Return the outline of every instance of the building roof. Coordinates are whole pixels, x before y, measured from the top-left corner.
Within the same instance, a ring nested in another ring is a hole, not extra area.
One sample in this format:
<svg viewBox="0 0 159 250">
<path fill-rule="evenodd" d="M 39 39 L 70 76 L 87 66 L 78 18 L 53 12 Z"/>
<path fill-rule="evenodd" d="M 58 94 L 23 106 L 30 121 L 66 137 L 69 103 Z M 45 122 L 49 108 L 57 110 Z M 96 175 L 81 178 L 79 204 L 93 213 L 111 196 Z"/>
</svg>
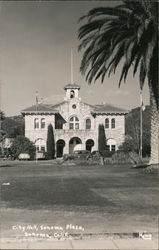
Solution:
<svg viewBox="0 0 159 250">
<path fill-rule="evenodd" d="M 50 113 L 54 114 L 59 112 L 55 109 L 52 109 L 54 108 L 50 106 L 52 105 L 43 104 L 39 104 L 37 105 L 38 106 L 34 105 L 25 109 L 21 111 L 22 114 L 31 113 L 36 113 L 34 114 L 39 113 Z"/>
<path fill-rule="evenodd" d="M 38 104 L 38 106 L 34 105 L 25 109 L 20 112 L 23 114 L 56 114 L 60 112 L 59 107 L 64 104 L 68 102 L 66 101 L 64 101 L 57 104 Z M 83 102 L 85 104 L 89 106 L 92 110 L 92 114 L 98 114 L 96 115 L 103 114 L 127 114 L 128 112 L 128 111 L 118 107 L 112 106 L 114 105 L 107 104 L 95 105 L 91 105 L 87 103 Z"/>
<path fill-rule="evenodd" d="M 69 89 L 80 89 L 80 86 L 74 83 L 75 84 L 67 84 L 64 88 L 64 90 Z"/>
<path fill-rule="evenodd" d="M 61 102 L 56 104 L 49 104 L 48 106 L 52 109 L 57 109 L 58 111 L 58 107 L 66 103 L 66 101 Z"/>
<path fill-rule="evenodd" d="M 114 106 L 109 104 L 103 104 L 99 105 L 95 105 L 95 107 L 93 111 L 94 114 L 124 114 L 128 113 L 128 111 L 124 109 L 117 107 Z"/>
</svg>

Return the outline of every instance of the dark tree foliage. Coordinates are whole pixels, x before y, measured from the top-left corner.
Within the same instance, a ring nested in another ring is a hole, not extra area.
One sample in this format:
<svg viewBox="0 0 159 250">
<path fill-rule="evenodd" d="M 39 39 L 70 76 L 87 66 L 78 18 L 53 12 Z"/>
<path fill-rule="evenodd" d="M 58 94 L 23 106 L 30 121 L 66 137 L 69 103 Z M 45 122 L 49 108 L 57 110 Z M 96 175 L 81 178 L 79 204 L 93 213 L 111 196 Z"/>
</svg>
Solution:
<svg viewBox="0 0 159 250">
<path fill-rule="evenodd" d="M 6 133 L 3 129 L 2 125 L 5 119 L 5 115 L 3 111 L 0 110 L 0 142 L 3 141 L 4 137 L 6 134 Z"/>
<path fill-rule="evenodd" d="M 158 95 L 159 93 L 158 78 L 158 10 L 159 6 L 157 1 L 143 0 L 137 0 L 133 1 L 127 0 L 123 0 L 122 3 L 114 7 L 99 7 L 91 10 L 84 16 L 80 20 L 84 21 L 84 23 L 79 29 L 79 33 L 78 37 L 80 41 L 79 50 L 83 49 L 84 51 L 80 69 L 83 74 L 86 74 L 86 79 L 89 83 L 100 78 L 102 82 L 104 81 L 106 74 L 110 75 L 115 72 L 117 67 L 123 59 L 123 64 L 119 81 L 119 87 L 122 80 L 126 80 L 129 71 L 133 66 L 133 72 L 134 76 L 139 70 L 139 78 L 141 89 L 143 86 L 147 76 L 149 84 L 151 88 L 158 106 Z"/>
<path fill-rule="evenodd" d="M 139 152 L 140 142 L 140 107 L 139 107 L 132 110 L 131 111 L 126 117 L 125 122 L 125 131 L 126 135 L 131 136 L 129 137 L 133 139 L 133 148 L 137 153 Z M 142 125 L 143 133 L 143 138 L 142 142 L 143 146 L 143 156 L 150 155 L 150 126 L 151 128 L 150 119 L 150 107 L 148 106 L 146 106 L 144 111 L 143 112 L 143 121 Z M 131 142 L 132 144 L 131 140 L 127 140 L 127 142 L 123 145 L 129 144 L 130 147 Z"/>
<path fill-rule="evenodd" d="M 104 125 L 102 124 L 100 124 L 98 128 L 98 149 L 101 153 L 102 152 L 106 150 L 106 139 Z"/>
<path fill-rule="evenodd" d="M 4 112 L 0 110 L 0 121 L 3 121 L 5 119 L 5 115 Z"/>
<path fill-rule="evenodd" d="M 135 145 L 134 141 L 132 137 L 127 135 L 126 137 L 125 135 L 125 140 L 122 144 L 122 145 L 119 146 L 118 150 L 121 150 L 125 152 L 128 152 L 133 151 L 131 152 L 135 151 L 138 152 L 139 148 L 137 151 L 136 143 Z"/>
<path fill-rule="evenodd" d="M 50 159 L 54 159 L 55 155 L 55 143 L 53 129 L 53 127 L 50 123 L 48 127 L 47 140 L 47 158 Z"/>
<path fill-rule="evenodd" d="M 6 136 L 11 138 L 15 138 L 20 135 L 24 135 L 24 118 L 21 116 L 14 116 L 12 117 L 6 117 L 4 121 L 2 123 L 2 130 L 5 131 Z"/>
<path fill-rule="evenodd" d="M 35 147 L 33 143 L 27 138 L 24 136 L 17 136 L 14 141 L 10 149 L 11 153 L 12 154 L 16 157 L 14 158 L 18 158 L 19 154 L 24 153 L 28 153 L 30 155 L 31 159 L 34 159 L 35 151 Z"/>
</svg>

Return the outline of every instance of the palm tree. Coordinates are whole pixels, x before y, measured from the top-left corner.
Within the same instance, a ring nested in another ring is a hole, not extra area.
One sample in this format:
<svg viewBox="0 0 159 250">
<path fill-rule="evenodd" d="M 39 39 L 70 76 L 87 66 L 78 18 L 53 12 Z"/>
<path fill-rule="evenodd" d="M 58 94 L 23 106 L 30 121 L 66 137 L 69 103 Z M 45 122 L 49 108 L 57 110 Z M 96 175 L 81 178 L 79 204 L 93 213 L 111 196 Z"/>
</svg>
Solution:
<svg viewBox="0 0 159 250">
<path fill-rule="evenodd" d="M 80 70 L 84 76 L 86 73 L 86 80 L 91 84 L 93 80 L 96 81 L 99 77 L 103 83 L 106 74 L 110 75 L 116 71 L 117 66 L 121 63 L 122 65 L 121 75 L 119 81 L 119 88 L 123 79 L 125 81 L 129 71 L 133 66 L 133 76 L 139 71 L 139 76 L 140 88 L 142 89 L 147 78 L 150 92 L 151 120 L 151 157 L 150 164 L 159 164 L 159 123 L 158 100 L 159 89 L 158 80 L 158 8 L 159 6 L 157 1 L 141 0 L 131 1 L 125 0 L 122 4 L 115 7 L 101 7 L 90 10 L 87 15 L 81 18 L 80 21 L 87 21 L 79 29 L 79 33 L 78 37 L 80 41 L 79 50 L 83 49 L 84 51 L 82 60 Z"/>
</svg>

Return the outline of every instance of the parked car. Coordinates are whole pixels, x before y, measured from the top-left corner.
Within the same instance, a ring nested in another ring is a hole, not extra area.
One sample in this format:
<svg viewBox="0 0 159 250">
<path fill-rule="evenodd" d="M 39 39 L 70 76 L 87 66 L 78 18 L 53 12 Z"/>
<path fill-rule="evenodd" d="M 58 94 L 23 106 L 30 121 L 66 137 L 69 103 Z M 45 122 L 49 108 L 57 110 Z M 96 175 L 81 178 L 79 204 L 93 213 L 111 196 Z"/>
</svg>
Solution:
<svg viewBox="0 0 159 250">
<path fill-rule="evenodd" d="M 90 151 L 86 150 L 77 150 L 73 152 L 74 159 L 88 159 L 89 158 L 91 154 Z"/>
<path fill-rule="evenodd" d="M 21 160 L 30 160 L 30 155 L 27 153 L 21 153 L 20 155 L 19 153 L 18 159 Z"/>
<path fill-rule="evenodd" d="M 71 160 L 82 159 L 86 159 L 87 160 L 90 156 L 91 155 L 90 151 L 86 150 L 76 150 L 71 154 L 65 154 L 63 157 L 64 160 Z"/>
</svg>

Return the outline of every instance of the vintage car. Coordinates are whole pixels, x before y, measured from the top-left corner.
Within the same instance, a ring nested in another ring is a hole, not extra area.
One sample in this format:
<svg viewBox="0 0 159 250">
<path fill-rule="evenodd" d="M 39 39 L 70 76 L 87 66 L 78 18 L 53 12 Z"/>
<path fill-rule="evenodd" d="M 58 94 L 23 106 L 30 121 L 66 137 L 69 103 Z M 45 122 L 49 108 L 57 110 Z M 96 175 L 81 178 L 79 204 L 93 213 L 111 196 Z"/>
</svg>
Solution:
<svg viewBox="0 0 159 250">
<path fill-rule="evenodd" d="M 63 157 L 64 160 L 71 160 L 82 159 L 86 159 L 87 160 L 90 156 L 91 155 L 90 151 L 86 150 L 76 150 L 71 154 L 65 154 Z"/>
<path fill-rule="evenodd" d="M 18 159 L 21 160 L 30 160 L 30 155 L 27 153 L 21 153 L 20 155 L 19 153 Z"/>
</svg>

